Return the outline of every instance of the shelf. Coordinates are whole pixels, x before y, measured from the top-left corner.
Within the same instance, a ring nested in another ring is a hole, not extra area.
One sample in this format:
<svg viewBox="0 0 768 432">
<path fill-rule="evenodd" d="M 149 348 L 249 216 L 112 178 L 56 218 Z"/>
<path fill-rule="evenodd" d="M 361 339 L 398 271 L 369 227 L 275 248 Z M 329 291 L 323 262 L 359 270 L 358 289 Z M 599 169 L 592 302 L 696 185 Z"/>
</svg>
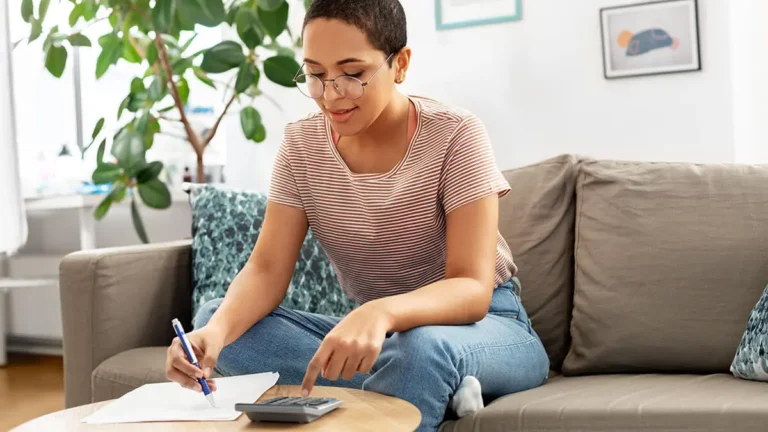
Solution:
<svg viewBox="0 0 768 432">
<path fill-rule="evenodd" d="M 69 209 L 75 209 L 95 207 L 104 199 L 105 195 L 99 194 L 74 194 L 70 195 L 65 195 L 34 198 L 25 198 L 25 209 L 30 212 Z M 189 198 L 188 194 L 183 192 L 171 191 L 171 197 L 173 202 L 188 202 Z"/>
<path fill-rule="evenodd" d="M 30 279 L 22 278 L 0 278 L 0 290 L 20 289 L 27 288 L 34 288 L 52 286 L 58 284 L 58 279 L 52 278 L 35 279 L 29 278 Z"/>
</svg>

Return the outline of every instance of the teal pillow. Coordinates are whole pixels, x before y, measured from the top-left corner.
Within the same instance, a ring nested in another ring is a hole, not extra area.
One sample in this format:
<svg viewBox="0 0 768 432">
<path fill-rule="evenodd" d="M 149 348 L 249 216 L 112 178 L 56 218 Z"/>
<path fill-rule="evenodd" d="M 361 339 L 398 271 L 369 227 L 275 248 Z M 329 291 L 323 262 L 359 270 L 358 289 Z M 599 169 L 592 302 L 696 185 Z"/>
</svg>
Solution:
<svg viewBox="0 0 768 432">
<path fill-rule="evenodd" d="M 192 253 L 193 317 L 197 314 L 200 307 L 210 300 L 224 297 L 230 283 L 247 262 L 260 232 L 266 210 L 267 196 L 261 193 L 250 192 L 209 185 L 193 185 L 190 190 L 192 214 Z M 305 239 L 286 295 L 281 305 L 292 309 L 334 316 L 343 316 L 357 306 L 341 289 L 334 270 L 320 244 L 309 230 Z"/>
<path fill-rule="evenodd" d="M 738 347 L 737 352 L 730 368 L 733 375 L 740 378 L 751 380 L 768 382 L 768 286 L 767 285 L 762 296 L 751 312 L 747 324 L 746 330 Z"/>
</svg>

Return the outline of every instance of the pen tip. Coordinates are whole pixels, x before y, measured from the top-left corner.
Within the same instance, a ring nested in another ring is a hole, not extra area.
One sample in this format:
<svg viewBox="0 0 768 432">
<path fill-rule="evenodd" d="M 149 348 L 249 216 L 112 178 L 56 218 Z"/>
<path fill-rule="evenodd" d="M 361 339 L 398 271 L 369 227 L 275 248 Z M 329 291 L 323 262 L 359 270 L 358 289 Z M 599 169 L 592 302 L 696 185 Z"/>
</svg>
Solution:
<svg viewBox="0 0 768 432">
<path fill-rule="evenodd" d="M 212 407 L 216 408 L 216 406 L 214 398 L 212 393 L 207 395 L 206 396 L 207 400 L 208 400 Z"/>
</svg>

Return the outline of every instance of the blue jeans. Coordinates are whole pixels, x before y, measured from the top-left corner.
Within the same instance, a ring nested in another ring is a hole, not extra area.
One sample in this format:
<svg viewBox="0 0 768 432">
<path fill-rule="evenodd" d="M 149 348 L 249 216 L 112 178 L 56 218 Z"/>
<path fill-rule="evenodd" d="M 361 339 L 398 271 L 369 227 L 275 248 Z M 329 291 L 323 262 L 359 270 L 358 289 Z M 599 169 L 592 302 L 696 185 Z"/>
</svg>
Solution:
<svg viewBox="0 0 768 432">
<path fill-rule="evenodd" d="M 409 401 L 420 410 L 423 418 L 418 430 L 435 431 L 443 421 L 449 401 L 465 376 L 474 376 L 480 381 L 486 401 L 505 395 L 537 387 L 545 382 L 549 368 L 549 360 L 541 341 L 533 329 L 519 297 L 519 281 L 514 278 L 508 282 L 498 286 L 494 292 L 488 315 L 476 324 L 456 326 L 426 326 L 388 335 L 378 358 L 369 374 L 358 374 L 351 380 L 330 381 L 319 376 L 316 385 L 355 388 L 394 396 Z M 309 362 L 324 338 L 341 319 L 279 307 L 221 351 L 215 370 L 224 377 L 272 371 L 279 372 L 278 385 L 300 385 Z M 200 328 L 206 324 L 220 304 L 221 300 L 213 300 L 202 307 L 194 321 L 194 328 Z"/>
</svg>

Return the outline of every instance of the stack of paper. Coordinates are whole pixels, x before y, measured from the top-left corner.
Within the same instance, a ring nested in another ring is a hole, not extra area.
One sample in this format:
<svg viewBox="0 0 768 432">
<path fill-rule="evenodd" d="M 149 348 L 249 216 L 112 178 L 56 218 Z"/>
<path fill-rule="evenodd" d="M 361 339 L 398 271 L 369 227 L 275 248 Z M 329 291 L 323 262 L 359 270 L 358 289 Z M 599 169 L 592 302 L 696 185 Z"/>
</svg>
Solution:
<svg viewBox="0 0 768 432">
<path fill-rule="evenodd" d="M 144 385 L 101 408 L 82 420 L 83 423 L 93 424 L 168 421 L 231 421 L 237 419 L 242 413 L 234 409 L 236 403 L 253 403 L 269 389 L 275 385 L 279 376 L 278 372 L 257 374 L 222 378 L 215 379 L 218 388 L 214 395 L 216 407 L 212 407 L 203 394 L 186 389 L 175 383 L 161 383 Z"/>
</svg>

